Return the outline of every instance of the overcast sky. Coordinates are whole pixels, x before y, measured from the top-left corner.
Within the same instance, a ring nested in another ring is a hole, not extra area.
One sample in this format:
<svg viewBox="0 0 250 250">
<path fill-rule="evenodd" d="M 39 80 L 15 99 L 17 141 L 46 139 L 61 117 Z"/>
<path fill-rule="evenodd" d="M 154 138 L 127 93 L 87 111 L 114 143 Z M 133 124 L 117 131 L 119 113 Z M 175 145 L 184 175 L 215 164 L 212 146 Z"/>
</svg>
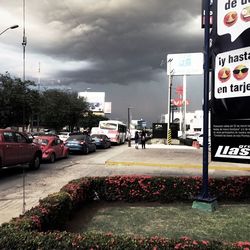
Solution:
<svg viewBox="0 0 250 250">
<path fill-rule="evenodd" d="M 27 38 L 26 55 L 26 78 L 38 82 L 39 75 L 38 71 L 40 62 L 40 74 L 41 88 L 51 85 L 61 85 L 74 91 L 84 91 L 88 88 L 95 92 L 105 91 L 106 95 L 105 101 L 112 102 L 112 114 L 107 117 L 127 121 L 128 107 L 133 107 L 132 112 L 133 120 L 142 118 L 150 122 L 158 122 L 162 113 L 167 113 L 168 79 L 166 72 L 166 64 L 161 64 L 162 60 L 166 60 L 167 54 L 201 52 L 203 48 L 203 31 L 200 24 L 201 0 L 61 0 L 26 0 L 26 34 Z M 0 73 L 4 74 L 7 70 L 13 76 L 22 78 L 23 72 L 23 50 L 22 46 L 23 26 L 23 1 L 18 0 L 1 0 L 0 13 L 0 32 L 12 25 L 19 24 L 19 28 L 5 32 L 0 38 Z M 203 90 L 203 76 L 187 76 L 187 96 L 190 101 L 187 111 L 201 109 Z M 173 98 L 176 97 L 175 88 L 182 84 L 182 77 L 173 77 Z"/>
</svg>

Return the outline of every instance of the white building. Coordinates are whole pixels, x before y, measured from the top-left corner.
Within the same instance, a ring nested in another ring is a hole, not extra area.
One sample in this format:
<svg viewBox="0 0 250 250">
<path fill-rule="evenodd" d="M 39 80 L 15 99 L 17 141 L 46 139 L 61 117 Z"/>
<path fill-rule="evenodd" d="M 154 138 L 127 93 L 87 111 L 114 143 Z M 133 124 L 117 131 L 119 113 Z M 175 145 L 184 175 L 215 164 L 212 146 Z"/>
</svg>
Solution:
<svg viewBox="0 0 250 250">
<path fill-rule="evenodd" d="M 203 110 L 197 110 L 193 112 L 187 112 L 185 116 L 185 119 L 187 130 L 186 132 L 192 134 L 192 133 L 201 132 L 203 131 Z M 174 112 L 173 123 L 179 123 L 181 128 L 181 124 L 183 119 L 183 113 L 181 112 Z M 164 123 L 168 123 L 168 114 L 163 114 L 161 117 L 161 122 Z"/>
</svg>

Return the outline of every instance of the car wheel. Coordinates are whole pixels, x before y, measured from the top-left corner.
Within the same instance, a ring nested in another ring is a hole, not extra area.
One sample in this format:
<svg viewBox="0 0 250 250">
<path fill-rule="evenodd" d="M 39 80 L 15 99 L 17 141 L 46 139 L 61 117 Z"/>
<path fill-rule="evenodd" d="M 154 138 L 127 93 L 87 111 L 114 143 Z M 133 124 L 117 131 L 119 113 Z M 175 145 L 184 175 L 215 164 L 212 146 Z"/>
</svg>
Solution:
<svg viewBox="0 0 250 250">
<path fill-rule="evenodd" d="M 53 152 L 50 157 L 50 163 L 54 163 L 56 158 L 55 154 Z"/>
<path fill-rule="evenodd" d="M 41 159 L 39 155 L 37 154 L 36 154 L 33 159 L 30 163 L 29 165 L 30 169 L 35 170 L 39 169 L 40 167 Z"/>
<path fill-rule="evenodd" d="M 69 156 L 69 151 L 66 151 L 64 158 L 68 158 Z"/>
<path fill-rule="evenodd" d="M 85 150 L 85 154 L 89 154 L 89 150 L 88 145 Z"/>
</svg>

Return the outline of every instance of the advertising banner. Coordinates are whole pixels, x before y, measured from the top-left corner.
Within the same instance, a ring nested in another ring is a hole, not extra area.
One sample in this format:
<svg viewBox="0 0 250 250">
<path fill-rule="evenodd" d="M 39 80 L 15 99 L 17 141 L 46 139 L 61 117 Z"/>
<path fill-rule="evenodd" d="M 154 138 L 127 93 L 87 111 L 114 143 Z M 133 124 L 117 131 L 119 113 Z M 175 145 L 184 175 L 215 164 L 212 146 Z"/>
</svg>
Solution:
<svg viewBox="0 0 250 250">
<path fill-rule="evenodd" d="M 112 102 L 105 102 L 104 111 L 105 114 L 111 114 L 112 106 Z"/>
<path fill-rule="evenodd" d="M 168 54 L 167 57 L 167 61 L 171 61 L 171 67 L 167 67 L 167 74 L 169 75 L 171 69 L 171 75 L 192 75 L 203 74 L 203 53 L 182 53 L 178 54 Z"/>
<path fill-rule="evenodd" d="M 105 92 L 90 92 L 84 91 L 86 92 L 79 92 L 78 95 L 80 97 L 84 97 L 89 104 L 90 108 L 90 111 L 95 112 L 104 112 L 105 100 Z"/>
<path fill-rule="evenodd" d="M 250 0 L 213 0 L 213 29 L 211 34 L 212 42 L 211 52 L 212 56 L 213 72 L 211 95 L 211 150 L 212 160 L 217 161 L 242 162 L 250 162 L 250 74 L 249 70 L 250 64 Z"/>
</svg>

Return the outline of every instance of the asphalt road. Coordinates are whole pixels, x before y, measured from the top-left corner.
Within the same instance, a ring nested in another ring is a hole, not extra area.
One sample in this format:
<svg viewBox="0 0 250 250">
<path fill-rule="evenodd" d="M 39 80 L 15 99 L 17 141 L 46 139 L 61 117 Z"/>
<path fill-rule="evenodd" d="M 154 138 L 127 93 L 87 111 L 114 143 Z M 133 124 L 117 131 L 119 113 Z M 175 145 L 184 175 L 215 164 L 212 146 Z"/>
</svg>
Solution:
<svg viewBox="0 0 250 250">
<path fill-rule="evenodd" d="M 61 187 L 69 182 L 70 180 L 86 176 L 100 176 L 123 175 L 135 174 L 152 175 L 202 175 L 202 149 L 198 149 L 191 147 L 159 144 L 151 145 L 146 145 L 146 149 L 135 149 L 133 144 L 129 148 L 127 144 L 119 146 L 114 146 L 110 149 L 98 150 L 94 153 L 87 155 L 72 155 L 67 159 L 58 160 L 53 164 L 42 164 L 40 169 L 36 171 L 26 171 L 28 170 L 19 168 L 0 170 L 0 224 L 4 222 L 8 222 L 11 218 L 16 217 L 24 211 L 38 204 L 39 200 L 45 197 L 49 194 L 59 191 Z M 216 176 L 250 175 L 250 168 L 248 164 L 225 163 L 221 163 L 209 162 L 209 176 Z"/>
</svg>

